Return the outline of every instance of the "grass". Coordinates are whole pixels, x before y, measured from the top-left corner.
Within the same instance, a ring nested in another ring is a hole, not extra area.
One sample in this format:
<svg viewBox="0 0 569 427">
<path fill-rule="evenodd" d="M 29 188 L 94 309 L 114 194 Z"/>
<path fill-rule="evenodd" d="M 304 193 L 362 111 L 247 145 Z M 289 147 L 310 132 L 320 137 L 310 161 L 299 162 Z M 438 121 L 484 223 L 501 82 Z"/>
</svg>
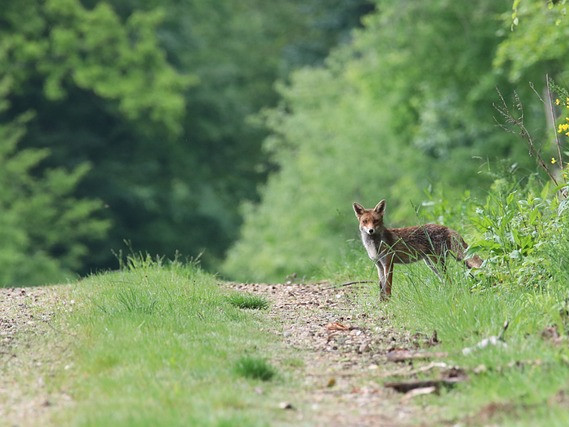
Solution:
<svg viewBox="0 0 569 427">
<path fill-rule="evenodd" d="M 226 296 L 217 285 L 214 277 L 203 272 L 196 266 L 184 266 L 135 256 L 122 271 L 93 276 L 75 285 L 73 293 L 77 308 L 63 320 L 73 332 L 73 366 L 59 377 L 60 386 L 70 392 L 76 404 L 57 416 L 56 424 L 101 426 L 114 425 L 138 426 L 213 425 L 266 425 L 285 416 L 271 400 L 271 392 L 282 386 L 278 370 L 265 358 L 274 337 L 261 331 L 260 320 L 253 311 L 244 311 L 239 307 L 264 308 L 268 302 L 241 295 Z M 263 397 L 256 392 L 259 382 L 263 383 Z"/>
<path fill-rule="evenodd" d="M 238 308 L 245 309 L 264 309 L 268 308 L 269 304 L 267 300 L 260 296 L 244 293 L 234 292 L 227 297 L 228 302 L 234 306 Z"/>
<path fill-rule="evenodd" d="M 557 345 L 542 336 L 544 330 L 552 325 L 564 334 L 558 304 L 568 293 L 566 284 L 545 288 L 510 286 L 504 284 L 498 287 L 478 288 L 476 280 L 458 263 L 449 262 L 448 278 L 443 282 L 421 263 L 395 267 L 393 297 L 384 306 L 393 324 L 406 329 L 431 335 L 435 329 L 442 344 L 437 349 L 450 353 L 445 361 L 450 365 L 462 367 L 468 372 L 470 378 L 468 382 L 437 397 L 429 396 L 419 398 L 425 403 L 439 405 L 441 422 L 480 424 L 521 425 L 569 425 L 569 347 L 566 340 Z M 377 287 L 372 285 L 360 289 L 357 303 L 362 310 L 376 310 L 379 303 Z M 505 319 L 510 324 L 504 335 L 506 346 L 489 346 L 464 355 L 462 350 L 467 347 L 475 347 L 482 339 L 501 334 Z"/>
<path fill-rule="evenodd" d="M 234 369 L 237 374 L 243 377 L 264 381 L 270 381 L 276 374 L 276 370 L 265 359 L 257 357 L 247 356 L 242 356 L 236 363 Z"/>
</svg>

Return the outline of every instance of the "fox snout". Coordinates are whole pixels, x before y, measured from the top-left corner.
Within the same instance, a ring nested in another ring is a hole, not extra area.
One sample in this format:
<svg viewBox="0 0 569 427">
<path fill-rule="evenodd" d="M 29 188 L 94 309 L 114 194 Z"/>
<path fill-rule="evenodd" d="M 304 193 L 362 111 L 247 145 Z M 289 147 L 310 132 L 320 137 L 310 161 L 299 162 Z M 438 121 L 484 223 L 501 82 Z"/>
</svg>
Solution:
<svg viewBox="0 0 569 427">
<path fill-rule="evenodd" d="M 373 228 L 362 227 L 362 232 L 363 230 L 366 234 L 370 235 L 373 235 L 375 233 L 375 229 Z"/>
</svg>

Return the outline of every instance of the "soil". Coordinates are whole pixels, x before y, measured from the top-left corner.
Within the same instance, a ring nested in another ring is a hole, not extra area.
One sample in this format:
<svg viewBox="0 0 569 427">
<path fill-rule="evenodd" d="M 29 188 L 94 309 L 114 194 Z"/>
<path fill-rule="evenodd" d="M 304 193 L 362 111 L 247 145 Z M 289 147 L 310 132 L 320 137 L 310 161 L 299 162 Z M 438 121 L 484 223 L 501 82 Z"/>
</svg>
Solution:
<svg viewBox="0 0 569 427">
<path fill-rule="evenodd" d="M 54 408 L 70 403 L 70 397 L 61 391 L 49 390 L 44 379 L 63 364 L 69 363 L 68 348 L 62 347 L 60 342 L 54 342 L 48 338 L 54 327 L 51 321 L 57 310 L 68 309 L 70 302 L 67 298 L 69 286 L 54 286 L 50 287 L 22 288 L 0 288 L 0 426 L 35 426 L 44 424 Z"/>
<path fill-rule="evenodd" d="M 274 321 L 271 325 L 272 332 L 281 336 L 291 354 L 272 355 L 272 359 L 285 366 L 289 357 L 301 357 L 302 383 L 297 394 L 289 401 L 280 403 L 281 407 L 294 411 L 293 417 L 298 424 L 329 426 L 386 426 L 429 425 L 430 408 L 419 407 L 412 402 L 412 394 L 401 394 L 383 386 L 383 382 L 395 372 L 404 374 L 414 368 L 409 362 L 395 363 L 387 358 L 388 353 L 397 350 L 413 350 L 433 344 L 431 338 L 410 334 L 392 327 L 382 312 L 382 303 L 378 301 L 376 310 L 372 310 L 372 314 L 361 311 L 361 307 L 354 301 L 354 287 L 336 287 L 325 282 L 310 284 L 230 284 L 231 289 L 263 296 L 270 301 L 269 315 Z"/>
<path fill-rule="evenodd" d="M 429 345 L 429 337 L 417 336 L 393 328 L 383 314 L 380 300 L 366 313 L 355 300 L 355 287 L 334 287 L 325 282 L 311 284 L 246 284 L 226 283 L 221 286 L 235 290 L 264 296 L 270 303 L 267 313 L 271 321 L 267 323 L 267 329 L 281 337 L 278 350 L 269 358 L 285 372 L 292 372 L 293 383 L 298 383 L 298 389 L 274 403 L 287 413 L 283 418 L 287 424 L 317 426 L 389 426 L 428 425 L 431 408 L 418 406 L 410 395 L 400 394 L 382 385 L 393 372 L 405 372 L 414 369 L 410 362 L 396 363 L 385 357 L 392 350 L 411 350 Z M 51 320 L 57 310 L 71 310 L 74 302 L 69 299 L 69 286 L 0 289 L 0 425 L 24 426 L 40 425 L 63 405 L 70 404 L 70 398 L 63 391 L 47 390 L 44 379 L 51 372 L 71 364 L 68 349 L 48 339 L 50 330 L 54 328 Z"/>
</svg>

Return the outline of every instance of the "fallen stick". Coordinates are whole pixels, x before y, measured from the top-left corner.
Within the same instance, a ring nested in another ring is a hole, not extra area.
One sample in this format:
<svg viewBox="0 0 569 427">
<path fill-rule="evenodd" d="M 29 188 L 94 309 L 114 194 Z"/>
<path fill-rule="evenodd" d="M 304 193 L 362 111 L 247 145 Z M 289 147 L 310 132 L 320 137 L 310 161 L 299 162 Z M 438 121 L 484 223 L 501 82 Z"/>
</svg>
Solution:
<svg viewBox="0 0 569 427">
<path fill-rule="evenodd" d="M 443 358 L 448 356 L 448 352 L 433 352 L 415 351 L 401 350 L 399 351 L 392 351 L 386 354 L 386 358 L 390 361 L 395 362 L 402 362 L 410 360 L 416 360 L 438 358 Z"/>
<path fill-rule="evenodd" d="M 436 387 L 427 387 L 423 388 L 420 388 L 414 389 L 406 393 L 403 398 L 403 401 L 407 401 L 413 398 L 418 396 L 436 393 L 438 391 Z"/>
<path fill-rule="evenodd" d="M 348 286 L 356 284 L 370 283 L 374 283 L 377 281 L 371 280 L 361 280 L 359 281 L 351 281 L 347 282 L 337 285 L 326 288 L 327 289 L 331 289 Z"/>
<path fill-rule="evenodd" d="M 449 369 L 449 364 L 442 362 L 432 362 L 425 366 L 415 369 L 409 369 L 409 367 L 404 368 L 393 372 L 386 373 L 382 376 L 384 377 L 407 376 L 414 376 L 420 373 L 424 373 L 434 369 Z"/>
<path fill-rule="evenodd" d="M 457 383 L 465 381 L 467 377 L 455 377 L 451 378 L 432 380 L 418 380 L 408 381 L 388 382 L 384 383 L 384 387 L 391 388 L 398 392 L 402 393 L 406 393 L 412 390 L 428 388 L 433 387 L 438 390 L 442 386 L 449 387 L 453 387 Z"/>
</svg>

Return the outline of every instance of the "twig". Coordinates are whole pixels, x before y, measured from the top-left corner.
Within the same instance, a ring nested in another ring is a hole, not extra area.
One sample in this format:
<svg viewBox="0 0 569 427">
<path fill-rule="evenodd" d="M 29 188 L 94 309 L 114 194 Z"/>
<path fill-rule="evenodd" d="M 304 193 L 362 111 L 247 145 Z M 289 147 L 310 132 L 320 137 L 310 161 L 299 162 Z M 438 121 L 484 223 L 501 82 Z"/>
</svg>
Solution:
<svg viewBox="0 0 569 427">
<path fill-rule="evenodd" d="M 516 107 L 520 112 L 518 119 L 511 112 L 502 94 L 498 88 L 496 88 L 502 105 L 501 106 L 494 104 L 495 109 L 502 115 L 507 123 L 517 128 L 521 137 L 526 140 L 529 150 L 530 157 L 534 157 L 539 167 L 543 169 L 556 186 L 558 183 L 556 179 L 548 168 L 533 140 L 530 133 L 527 129 L 524 122 L 524 115 L 523 106 L 517 93 L 514 91 L 514 98 L 516 102 Z"/>
<path fill-rule="evenodd" d="M 503 325 L 502 329 L 498 336 L 498 339 L 502 341 L 504 341 L 504 335 L 507 330 L 509 326 L 509 320 L 506 320 Z"/>
<path fill-rule="evenodd" d="M 437 389 L 441 388 L 441 386 L 452 387 L 460 382 L 466 381 L 468 377 L 453 377 L 453 378 L 433 380 L 420 380 L 410 381 L 392 382 L 388 382 L 384 383 L 384 387 L 391 388 L 397 391 L 402 393 L 406 393 L 412 390 L 420 388 L 433 387 Z"/>
<path fill-rule="evenodd" d="M 537 91 L 533 83 L 534 82 L 529 82 L 530 87 L 535 94 L 542 103 L 545 104 L 545 102 L 541 96 Z M 546 77 L 547 79 L 547 74 Z"/>
<path fill-rule="evenodd" d="M 433 352 L 421 351 L 399 350 L 389 351 L 386 355 L 387 360 L 394 362 L 402 362 L 414 360 L 419 360 L 437 358 L 441 358 L 448 357 L 449 353 L 445 352 Z"/>
<path fill-rule="evenodd" d="M 419 368 L 409 370 L 408 366 L 399 370 L 385 373 L 382 377 L 408 376 L 407 377 L 411 376 L 415 376 L 420 373 L 424 373 L 434 369 L 448 369 L 449 365 L 444 362 L 431 362 L 430 364 L 423 366 Z"/>
<path fill-rule="evenodd" d="M 377 281 L 369 280 L 362 280 L 360 281 L 351 281 L 347 282 L 337 285 L 326 288 L 327 289 L 331 289 L 339 287 L 343 287 L 352 285 L 357 284 L 370 283 L 374 283 Z"/>
<path fill-rule="evenodd" d="M 549 74 L 546 74 L 546 83 L 548 98 L 548 104 L 550 111 L 555 136 L 555 140 L 557 148 L 559 164 L 559 166 L 562 170 L 564 168 L 563 163 L 563 158 L 561 152 L 561 144 L 558 136 L 557 127 L 554 110 L 551 94 Z"/>
</svg>

